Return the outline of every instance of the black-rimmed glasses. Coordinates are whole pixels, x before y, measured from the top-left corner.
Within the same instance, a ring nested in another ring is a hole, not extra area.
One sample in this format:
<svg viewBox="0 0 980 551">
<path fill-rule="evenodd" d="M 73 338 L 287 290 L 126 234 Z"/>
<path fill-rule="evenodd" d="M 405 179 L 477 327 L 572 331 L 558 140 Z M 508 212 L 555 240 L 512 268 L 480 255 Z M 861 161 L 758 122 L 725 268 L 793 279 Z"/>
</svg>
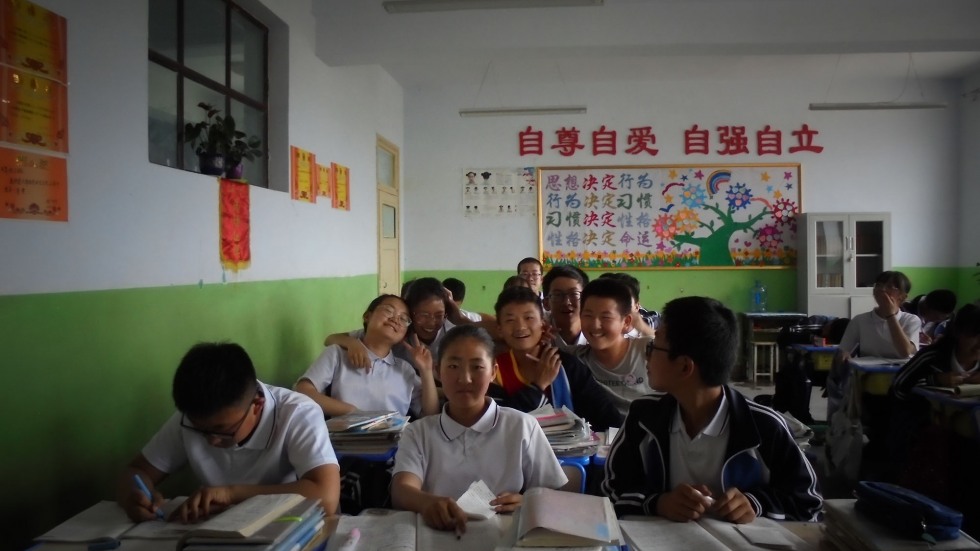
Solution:
<svg viewBox="0 0 980 551">
<path fill-rule="evenodd" d="M 655 345 L 655 341 L 649 341 L 646 346 L 646 356 L 649 357 L 655 349 L 669 354 L 672 351 L 668 348 Z"/>
<path fill-rule="evenodd" d="M 250 400 L 243 415 L 230 431 L 226 432 L 211 431 L 198 428 L 186 422 L 186 415 L 182 415 L 180 426 L 185 429 L 195 432 L 206 438 L 217 440 L 217 444 L 232 444 L 237 443 L 236 438 L 237 434 L 247 417 L 250 409 L 254 403 L 254 395 L 252 400 Z M 257 390 L 255 396 L 260 395 Z"/>
</svg>

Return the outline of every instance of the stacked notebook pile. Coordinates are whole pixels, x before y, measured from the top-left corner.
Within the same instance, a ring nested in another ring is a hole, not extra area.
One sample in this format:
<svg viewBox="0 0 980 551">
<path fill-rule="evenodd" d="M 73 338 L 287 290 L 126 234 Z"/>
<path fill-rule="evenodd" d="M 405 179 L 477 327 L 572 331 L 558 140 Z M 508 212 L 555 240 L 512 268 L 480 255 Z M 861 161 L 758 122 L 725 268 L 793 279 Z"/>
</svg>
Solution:
<svg viewBox="0 0 980 551">
<path fill-rule="evenodd" d="M 529 413 L 537 419 L 557 457 L 576 457 L 591 456 L 595 454 L 601 442 L 592 432 L 589 424 L 566 407 L 556 410 L 550 406 L 544 406 Z"/>
<path fill-rule="evenodd" d="M 385 454 L 395 448 L 403 430 L 408 422 L 408 418 L 392 411 L 359 411 L 332 418 L 327 421 L 331 442 L 336 452 L 348 454 Z"/>
<path fill-rule="evenodd" d="M 326 540 L 324 512 L 319 499 L 308 498 L 295 494 L 278 494 L 254 496 L 198 524 L 185 524 L 178 521 L 156 520 L 133 524 L 119 505 L 110 501 L 103 501 L 84 511 L 38 538 L 38 542 L 44 542 L 44 549 L 78 549 L 80 543 L 89 544 L 89 548 L 111 549 L 119 546 L 122 541 L 127 541 L 125 548 L 134 547 L 142 549 L 175 549 L 179 551 L 227 551 L 231 550 L 262 551 L 303 551 L 315 549 Z M 163 506 L 166 519 L 187 498 L 174 498 Z"/>
</svg>

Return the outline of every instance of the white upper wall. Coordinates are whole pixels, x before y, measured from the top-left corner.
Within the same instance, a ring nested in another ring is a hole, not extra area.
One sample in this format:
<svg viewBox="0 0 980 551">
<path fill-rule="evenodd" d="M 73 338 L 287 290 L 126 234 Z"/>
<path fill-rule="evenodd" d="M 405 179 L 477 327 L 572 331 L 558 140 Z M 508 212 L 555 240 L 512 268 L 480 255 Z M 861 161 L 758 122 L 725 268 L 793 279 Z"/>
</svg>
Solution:
<svg viewBox="0 0 980 551">
<path fill-rule="evenodd" d="M 400 146 L 403 142 L 403 103 L 401 87 L 380 67 L 329 68 L 316 57 L 312 0 L 263 0 L 289 26 L 289 143 L 314 152 L 321 164 L 333 161 L 350 167 L 352 211 L 333 210 L 327 201 L 315 205 L 291 201 L 287 192 L 251 188 L 251 267 L 237 274 L 224 274 L 218 259 L 217 185 L 214 178 L 149 164 L 147 150 L 147 2 L 127 0 L 41 0 L 37 3 L 67 18 L 69 61 L 69 223 L 0 219 L 0 295 L 211 283 L 229 280 L 252 281 L 376 273 L 375 135 L 380 134 Z M 270 152 L 270 156 L 288 156 L 288 148 Z"/>
<path fill-rule="evenodd" d="M 980 72 L 968 78 L 964 79 L 960 91 L 964 95 L 958 98 L 961 114 L 960 141 L 959 147 L 961 172 L 959 180 L 959 205 L 960 211 L 959 228 L 959 266 L 975 266 L 980 260 L 980 241 L 975 237 L 980 236 L 980 153 L 980 92 Z"/>
<path fill-rule="evenodd" d="M 479 94 L 470 83 L 451 88 L 406 88 L 405 192 L 403 198 L 406 249 L 404 269 L 511 269 L 517 259 L 538 253 L 537 220 L 533 217 L 466 218 L 462 212 L 461 170 L 470 167 L 569 166 L 582 165 L 801 162 L 805 211 L 891 211 L 894 266 L 957 266 L 958 196 L 959 165 L 957 87 L 945 81 L 923 81 L 923 92 L 930 101 L 950 101 L 951 108 L 943 110 L 809 112 L 809 102 L 893 100 L 903 88 L 903 81 L 837 77 L 828 93 L 835 55 L 828 66 L 818 63 L 815 68 L 796 59 L 790 66 L 779 56 L 751 64 L 734 57 L 725 60 L 685 58 L 683 68 L 671 73 L 638 73 L 630 80 L 566 80 L 565 85 L 538 84 L 533 71 L 522 71 L 517 61 L 504 68 L 494 63 L 494 74 L 525 75 L 524 81 L 501 88 L 490 76 Z M 586 135 L 604 125 L 619 132 L 621 142 L 631 126 L 653 125 L 658 138 L 659 156 L 643 157 L 623 154 L 597 157 L 582 152 L 567 158 L 548 150 L 557 128 L 574 125 Z M 750 156 L 683 155 L 683 131 L 695 124 L 712 130 L 718 125 L 744 125 L 751 136 Z M 818 143 L 826 148 L 822 153 L 756 157 L 753 133 L 768 124 L 784 132 L 784 152 L 792 131 L 804 123 L 819 131 Z M 459 118 L 459 108 L 525 105 L 561 105 L 587 104 L 587 115 Z M 545 132 L 546 155 L 520 157 L 517 133 L 529 125 Z M 917 88 L 903 99 L 919 99 Z"/>
</svg>

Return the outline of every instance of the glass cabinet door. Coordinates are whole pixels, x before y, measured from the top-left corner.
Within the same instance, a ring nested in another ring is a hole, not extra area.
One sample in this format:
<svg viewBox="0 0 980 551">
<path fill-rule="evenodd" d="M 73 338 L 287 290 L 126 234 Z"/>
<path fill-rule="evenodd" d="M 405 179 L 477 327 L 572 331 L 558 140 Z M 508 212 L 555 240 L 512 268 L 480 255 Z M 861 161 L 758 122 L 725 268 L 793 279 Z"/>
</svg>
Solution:
<svg viewBox="0 0 980 551">
<path fill-rule="evenodd" d="M 817 220 L 815 229 L 816 285 L 817 289 L 840 289 L 844 287 L 845 225 L 843 220 Z"/>
<path fill-rule="evenodd" d="M 870 288 L 874 286 L 875 279 L 884 269 L 885 262 L 884 257 L 884 223 L 879 220 L 857 220 L 854 227 L 855 279 L 855 286 L 859 288 Z"/>
</svg>

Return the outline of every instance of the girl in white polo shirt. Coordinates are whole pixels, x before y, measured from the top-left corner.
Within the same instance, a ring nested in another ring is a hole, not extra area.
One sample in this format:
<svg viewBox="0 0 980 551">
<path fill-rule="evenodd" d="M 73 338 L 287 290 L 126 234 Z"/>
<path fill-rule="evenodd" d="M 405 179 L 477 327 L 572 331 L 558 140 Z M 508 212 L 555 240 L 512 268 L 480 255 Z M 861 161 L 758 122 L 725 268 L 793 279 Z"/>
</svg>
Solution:
<svg viewBox="0 0 980 551">
<path fill-rule="evenodd" d="M 396 456 L 392 486 L 392 502 L 395 507 L 421 513 L 426 523 L 435 529 L 465 531 L 466 516 L 455 501 L 474 481 L 483 480 L 497 497 L 489 503 L 499 512 L 514 511 L 522 501 L 522 493 L 530 487 L 560 488 L 568 481 L 541 429 L 533 416 L 499 405 L 485 395 L 497 369 L 493 359 L 494 344 L 486 330 L 472 326 L 457 326 L 447 333 L 439 349 L 439 370 L 447 402 L 441 414 L 428 417 L 409 425 L 403 433 Z"/>
<path fill-rule="evenodd" d="M 423 345 L 404 343 L 419 368 L 418 374 L 409 363 L 393 354 L 393 347 L 404 340 L 411 321 L 406 303 L 399 297 L 392 295 L 381 295 L 372 301 L 363 316 L 364 332 L 359 341 L 367 352 L 368 368 L 354 367 L 347 353 L 338 345 L 328 346 L 300 378 L 295 385 L 295 390 L 308 396 L 318 403 L 328 417 L 339 416 L 356 410 L 367 411 L 396 411 L 400 414 L 422 416 L 437 413 L 439 408 L 438 396 L 434 379 L 431 354 Z"/>
</svg>

